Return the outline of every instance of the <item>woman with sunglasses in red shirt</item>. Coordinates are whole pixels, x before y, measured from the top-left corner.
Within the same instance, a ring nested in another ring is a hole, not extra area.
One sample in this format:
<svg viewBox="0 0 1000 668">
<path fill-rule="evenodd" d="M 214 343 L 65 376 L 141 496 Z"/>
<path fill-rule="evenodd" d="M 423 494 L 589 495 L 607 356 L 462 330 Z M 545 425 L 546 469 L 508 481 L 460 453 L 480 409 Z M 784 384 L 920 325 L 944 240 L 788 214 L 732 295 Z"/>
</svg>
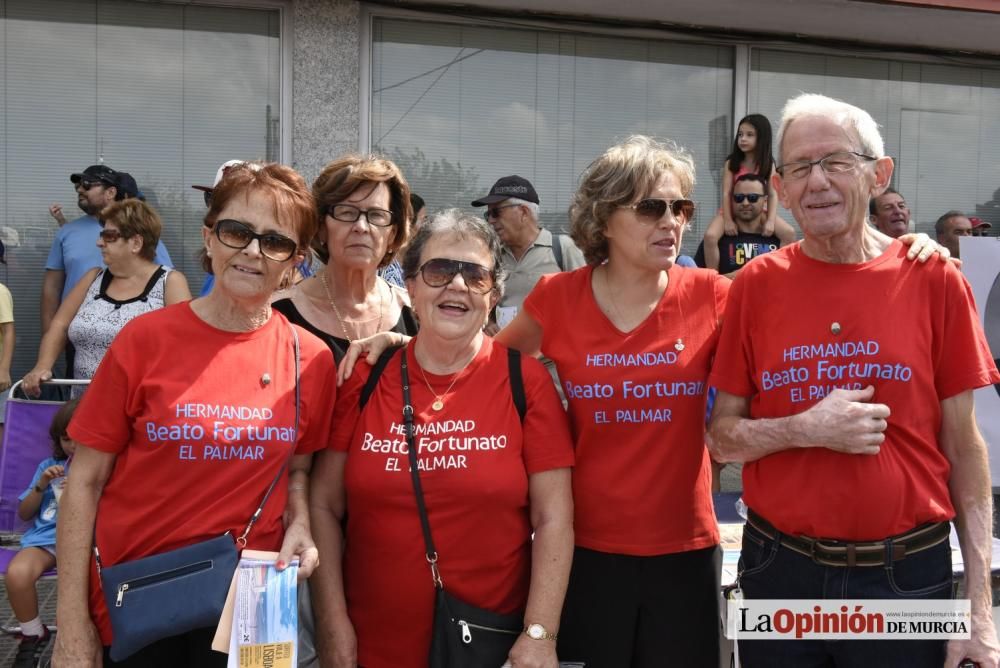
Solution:
<svg viewBox="0 0 1000 668">
<path fill-rule="evenodd" d="M 436 583 L 457 599 L 497 615 L 514 616 L 504 628 L 476 617 L 458 616 L 463 647 L 494 639 L 497 650 L 487 668 L 499 668 L 506 658 L 517 668 L 556 668 L 556 638 L 573 547 L 570 472 L 573 456 L 568 423 L 548 373 L 539 361 L 514 355 L 482 332 L 489 313 L 503 294 L 504 280 L 500 241 L 491 227 L 481 219 L 453 209 L 433 215 L 417 232 L 402 261 L 407 289 L 421 325 L 419 333 L 381 367 L 380 375 L 364 367 L 338 391 L 331 448 L 318 455 L 311 477 L 312 526 L 322 562 L 311 582 L 321 666 L 335 668 L 427 668 L 437 616 L 454 607 L 436 606 Z M 411 471 L 416 467 L 433 548 L 425 542 Z M 470 657 L 452 655 L 449 665 L 478 668 L 484 664 Z M 403 430 L 409 413 L 416 434 L 408 441 Z"/>
</svg>

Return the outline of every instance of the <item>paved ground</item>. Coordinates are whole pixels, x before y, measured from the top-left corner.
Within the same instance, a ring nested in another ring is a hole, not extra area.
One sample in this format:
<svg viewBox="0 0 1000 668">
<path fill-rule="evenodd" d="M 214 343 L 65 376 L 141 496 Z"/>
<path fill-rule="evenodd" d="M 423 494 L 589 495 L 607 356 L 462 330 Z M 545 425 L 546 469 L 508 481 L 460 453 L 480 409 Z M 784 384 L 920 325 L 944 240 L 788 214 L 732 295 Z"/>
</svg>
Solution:
<svg viewBox="0 0 1000 668">
<path fill-rule="evenodd" d="M 41 580 L 37 587 L 39 597 L 40 615 L 43 623 L 50 626 L 55 624 L 56 604 L 56 582 L 55 577 Z M 7 633 L 0 633 L 0 668 L 5 668 L 11 664 L 16 653 L 17 647 L 17 638 Z M 11 610 L 4 591 L 0 596 L 0 624 L 5 628 L 16 627 L 18 623 Z M 17 548 L 19 542 L 0 539 L 0 546 Z M 43 656 L 42 665 L 46 666 L 51 655 L 52 643 Z"/>
</svg>

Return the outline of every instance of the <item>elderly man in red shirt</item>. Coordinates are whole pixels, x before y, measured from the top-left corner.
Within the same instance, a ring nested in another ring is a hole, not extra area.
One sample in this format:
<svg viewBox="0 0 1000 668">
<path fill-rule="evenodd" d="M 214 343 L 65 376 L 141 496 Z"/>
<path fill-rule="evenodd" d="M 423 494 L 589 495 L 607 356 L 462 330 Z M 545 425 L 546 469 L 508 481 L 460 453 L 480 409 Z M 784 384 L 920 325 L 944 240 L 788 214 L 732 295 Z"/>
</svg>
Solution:
<svg viewBox="0 0 1000 668">
<path fill-rule="evenodd" d="M 732 287 L 710 383 L 719 389 L 709 436 L 710 448 L 717 461 L 744 461 L 744 498 L 749 508 L 741 561 L 740 584 L 746 599 L 949 599 L 953 586 L 948 522 L 955 520 L 964 558 L 967 595 L 972 603 L 971 638 L 964 640 L 756 640 L 739 643 L 743 666 L 955 666 L 966 656 L 982 666 L 996 667 L 1000 656 L 991 610 L 990 561 L 992 502 L 986 447 L 975 423 L 972 390 L 1000 380 L 985 340 L 968 283 L 951 263 L 906 263 L 904 245 L 866 224 L 868 202 L 887 188 L 894 170 L 872 116 L 858 108 L 820 95 L 802 95 L 786 104 L 778 138 L 781 161 L 774 183 L 782 204 L 794 214 L 805 240 L 760 257 L 743 270 Z"/>
</svg>

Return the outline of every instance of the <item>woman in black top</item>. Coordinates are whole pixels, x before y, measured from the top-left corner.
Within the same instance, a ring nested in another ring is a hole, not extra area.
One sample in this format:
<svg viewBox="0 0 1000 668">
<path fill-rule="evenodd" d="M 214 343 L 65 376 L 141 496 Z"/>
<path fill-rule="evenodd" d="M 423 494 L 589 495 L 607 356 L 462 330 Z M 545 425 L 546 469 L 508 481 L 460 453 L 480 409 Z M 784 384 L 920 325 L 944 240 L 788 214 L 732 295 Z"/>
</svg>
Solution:
<svg viewBox="0 0 1000 668">
<path fill-rule="evenodd" d="M 351 342 L 381 332 L 416 333 L 417 325 L 406 292 L 378 277 L 378 269 L 392 262 L 397 252 L 409 239 L 411 211 L 409 186 L 398 167 L 392 161 L 372 156 L 347 155 L 328 164 L 312 186 L 321 225 L 311 247 L 324 265 L 314 276 L 277 295 L 273 308 L 328 343 L 338 364 Z"/>
</svg>

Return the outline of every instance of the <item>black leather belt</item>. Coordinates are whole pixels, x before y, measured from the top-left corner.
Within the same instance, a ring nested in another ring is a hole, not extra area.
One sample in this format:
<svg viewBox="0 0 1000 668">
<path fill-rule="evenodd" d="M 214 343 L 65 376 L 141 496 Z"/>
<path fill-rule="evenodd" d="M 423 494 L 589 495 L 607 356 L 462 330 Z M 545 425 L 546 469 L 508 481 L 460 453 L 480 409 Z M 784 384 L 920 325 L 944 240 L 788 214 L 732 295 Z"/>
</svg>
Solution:
<svg viewBox="0 0 1000 668">
<path fill-rule="evenodd" d="M 936 546 L 949 539 L 950 524 L 946 522 L 924 524 L 908 532 L 879 541 L 865 542 L 849 542 L 783 534 L 767 521 L 752 510 L 748 508 L 747 523 L 760 533 L 770 539 L 780 536 L 780 545 L 812 559 L 818 565 L 843 567 L 866 566 L 885 566 L 888 556 L 893 561 L 901 560 L 907 556 Z"/>
</svg>

